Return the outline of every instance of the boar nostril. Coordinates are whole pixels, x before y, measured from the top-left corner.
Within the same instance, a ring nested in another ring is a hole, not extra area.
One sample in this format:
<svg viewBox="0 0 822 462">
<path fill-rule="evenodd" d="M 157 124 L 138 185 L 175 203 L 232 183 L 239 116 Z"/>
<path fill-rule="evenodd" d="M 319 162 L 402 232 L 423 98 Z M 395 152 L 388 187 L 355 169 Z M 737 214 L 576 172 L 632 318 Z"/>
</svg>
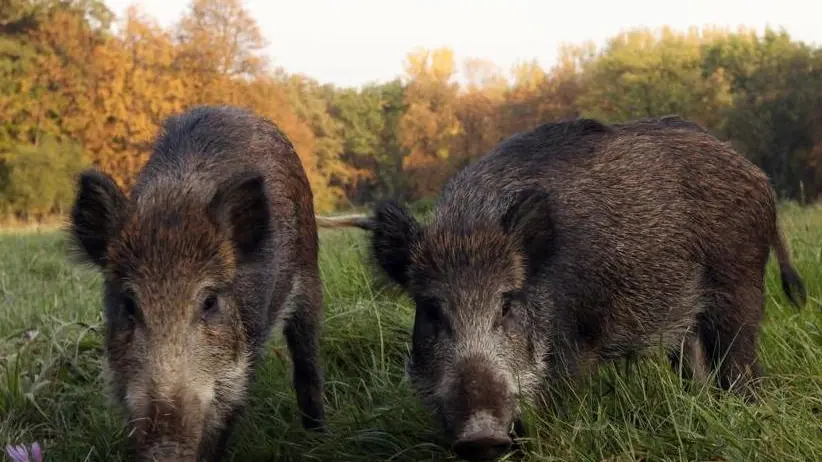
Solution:
<svg viewBox="0 0 822 462">
<path fill-rule="evenodd" d="M 453 445 L 453 449 L 457 456 L 465 460 L 476 461 L 494 460 L 500 457 L 510 448 L 512 441 L 508 436 L 487 433 L 489 434 L 483 434 L 473 435 L 459 439 Z"/>
</svg>

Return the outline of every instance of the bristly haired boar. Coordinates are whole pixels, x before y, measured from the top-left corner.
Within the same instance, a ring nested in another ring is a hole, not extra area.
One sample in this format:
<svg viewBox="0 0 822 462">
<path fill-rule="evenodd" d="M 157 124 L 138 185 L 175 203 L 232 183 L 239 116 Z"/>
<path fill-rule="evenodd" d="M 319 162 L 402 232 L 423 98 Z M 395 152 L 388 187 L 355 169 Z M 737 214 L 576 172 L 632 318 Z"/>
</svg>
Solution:
<svg viewBox="0 0 822 462">
<path fill-rule="evenodd" d="M 660 342 L 668 348 L 673 365 L 683 364 L 689 376 L 704 380 L 710 370 L 717 373 L 719 385 L 753 399 L 761 372 L 757 359 L 757 341 L 764 308 L 764 274 L 771 247 L 775 249 L 785 291 L 796 305 L 805 304 L 805 287 L 793 267 L 778 224 L 774 194 L 765 173 L 695 123 L 671 116 L 610 126 L 588 119 L 548 124 L 507 139 L 449 180 L 428 224 L 421 223 L 395 203 L 379 203 L 373 216 L 325 220 L 322 226 L 357 226 L 371 231 L 372 250 L 382 270 L 414 299 L 416 308 L 408 370 L 413 387 L 425 403 L 439 415 L 459 457 L 471 460 L 495 459 L 507 451 L 512 442 L 510 428 L 520 425 L 518 399 L 541 402 L 558 386 L 595 370 L 597 364 L 640 354 Z"/>
<path fill-rule="evenodd" d="M 317 262 L 318 246 L 311 190 L 300 161 L 290 141 L 272 123 L 240 108 L 203 106 L 166 119 L 153 152 L 127 197 L 108 175 L 92 170 L 82 173 L 69 227 L 80 254 L 100 269 L 104 277 L 105 339 L 105 371 L 114 400 L 124 408 L 137 460 L 156 461 L 218 460 L 223 456 L 232 427 L 245 406 L 248 390 L 272 329 L 282 327 L 293 362 L 293 381 L 305 428 L 324 428 L 323 385 L 318 360 L 318 331 L 321 322 L 322 294 Z"/>
</svg>

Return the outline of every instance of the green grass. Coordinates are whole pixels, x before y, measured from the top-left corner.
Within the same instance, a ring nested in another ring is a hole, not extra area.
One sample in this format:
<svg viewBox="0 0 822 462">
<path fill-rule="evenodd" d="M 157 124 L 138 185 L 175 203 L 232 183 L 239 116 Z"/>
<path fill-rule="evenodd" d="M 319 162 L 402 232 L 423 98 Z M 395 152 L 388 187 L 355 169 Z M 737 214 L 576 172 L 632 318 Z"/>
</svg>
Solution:
<svg viewBox="0 0 822 462">
<path fill-rule="evenodd" d="M 811 298 L 804 312 L 793 309 L 782 294 L 773 261 L 767 276 L 767 306 L 760 351 L 767 376 L 762 405 L 746 405 L 731 396 L 684 388 L 661 356 L 641 361 L 627 373 L 615 365 L 604 367 L 596 377 L 567 396 L 558 415 L 531 415 L 527 422 L 532 434 L 525 442 L 525 460 L 599 461 L 658 460 L 710 460 L 755 461 L 822 460 L 822 236 L 822 210 L 785 207 L 782 216 L 798 266 Z M 325 289 L 326 311 L 321 354 L 327 378 L 326 398 L 329 434 L 309 435 L 299 426 L 286 349 L 279 333 L 271 342 L 272 351 L 252 392 L 250 411 L 238 427 L 231 445 L 235 460 L 323 460 L 334 461 L 445 460 L 452 457 L 442 445 L 436 421 L 424 411 L 409 390 L 403 371 L 413 316 L 412 305 L 395 290 L 376 283 L 368 261 L 363 233 L 356 231 L 330 231 L 322 234 L 321 265 Z M 0 233 L 0 437 L 0 444 L 41 441 L 48 461 L 121 460 L 124 437 L 117 416 L 108 409 L 99 376 L 101 334 L 100 279 L 94 271 L 68 263 L 60 233 L 39 230 Z"/>
</svg>

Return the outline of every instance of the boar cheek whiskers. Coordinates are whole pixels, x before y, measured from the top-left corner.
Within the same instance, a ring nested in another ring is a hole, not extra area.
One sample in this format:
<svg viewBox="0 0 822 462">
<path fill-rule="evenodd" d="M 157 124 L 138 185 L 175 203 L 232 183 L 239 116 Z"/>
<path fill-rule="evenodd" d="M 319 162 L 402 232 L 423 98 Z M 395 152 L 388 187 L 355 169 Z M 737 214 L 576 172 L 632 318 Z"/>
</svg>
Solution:
<svg viewBox="0 0 822 462">
<path fill-rule="evenodd" d="M 251 353 L 245 352 L 240 354 L 237 362 L 223 375 L 215 380 L 214 394 L 220 398 L 212 402 L 222 404 L 222 406 L 213 407 L 212 410 L 222 416 L 227 414 L 231 411 L 232 407 L 242 403 L 246 398 L 248 391 L 249 379 L 249 370 L 251 363 Z"/>
</svg>

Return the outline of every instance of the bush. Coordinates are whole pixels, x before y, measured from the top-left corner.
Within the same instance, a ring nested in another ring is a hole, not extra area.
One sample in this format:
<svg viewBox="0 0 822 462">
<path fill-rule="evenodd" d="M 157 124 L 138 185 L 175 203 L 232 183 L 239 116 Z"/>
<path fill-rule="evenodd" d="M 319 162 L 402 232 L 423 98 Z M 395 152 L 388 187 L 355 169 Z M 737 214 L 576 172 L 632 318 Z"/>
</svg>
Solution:
<svg viewBox="0 0 822 462">
<path fill-rule="evenodd" d="M 87 165 L 82 150 L 78 145 L 68 142 L 61 142 L 50 136 L 44 136 L 38 145 L 19 145 L 0 155 L 0 209 L 7 218 L 12 216 L 26 220 L 31 219 L 40 219 L 51 214 L 60 214 L 68 210 L 73 199 L 76 175 Z"/>
<path fill-rule="evenodd" d="M 436 203 L 437 197 L 425 197 L 417 200 L 410 203 L 409 206 L 411 213 L 417 216 L 421 216 L 429 214 L 433 209 Z"/>
</svg>

